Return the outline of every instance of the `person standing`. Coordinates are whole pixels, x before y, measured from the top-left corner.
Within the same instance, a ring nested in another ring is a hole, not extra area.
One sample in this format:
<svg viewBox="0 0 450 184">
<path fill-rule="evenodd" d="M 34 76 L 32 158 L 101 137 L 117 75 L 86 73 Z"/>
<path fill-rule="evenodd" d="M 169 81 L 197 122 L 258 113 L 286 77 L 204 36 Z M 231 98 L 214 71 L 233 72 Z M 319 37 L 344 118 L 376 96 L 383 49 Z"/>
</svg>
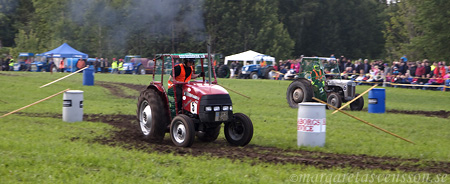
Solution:
<svg viewBox="0 0 450 184">
<path fill-rule="evenodd" d="M 9 71 L 14 71 L 14 59 L 10 57 L 9 58 L 9 65 L 8 63 L 9 67 Z"/>
<path fill-rule="evenodd" d="M 108 60 L 108 58 L 104 58 L 104 68 L 103 72 L 107 73 L 108 72 L 110 71 L 108 70 L 111 65 L 110 64 Z"/>
<path fill-rule="evenodd" d="M 97 72 L 100 65 L 100 63 L 98 57 L 95 57 L 95 60 L 93 64 L 94 64 L 94 73 L 98 73 Z"/>
<path fill-rule="evenodd" d="M 100 62 L 99 60 L 100 64 L 100 72 L 103 73 L 104 73 L 105 63 L 104 62 L 104 58 L 100 58 Z"/>
<path fill-rule="evenodd" d="M 111 70 L 112 68 L 111 73 L 113 74 L 117 72 L 118 63 L 116 59 L 117 58 L 113 58 L 113 60 L 111 66 Z"/>
<path fill-rule="evenodd" d="M 59 64 L 59 70 L 61 73 L 64 72 L 65 65 L 64 64 L 64 59 L 66 58 L 62 58 L 62 59 Z"/>
<path fill-rule="evenodd" d="M 364 74 L 365 74 L 369 73 L 371 69 L 371 65 L 369 64 L 369 60 L 368 59 L 364 59 L 364 63 L 362 65 L 362 69 L 364 70 Z"/>
<path fill-rule="evenodd" d="M 118 69 L 119 73 L 119 74 L 123 74 L 124 73 L 123 70 L 123 59 L 119 59 Z"/>
<path fill-rule="evenodd" d="M 425 69 L 425 68 L 422 63 L 423 62 L 418 61 L 417 64 L 417 68 L 415 72 L 415 77 L 417 77 L 418 78 L 417 83 L 420 84 L 424 84 L 425 80 L 424 79 L 426 74 Z"/>
</svg>

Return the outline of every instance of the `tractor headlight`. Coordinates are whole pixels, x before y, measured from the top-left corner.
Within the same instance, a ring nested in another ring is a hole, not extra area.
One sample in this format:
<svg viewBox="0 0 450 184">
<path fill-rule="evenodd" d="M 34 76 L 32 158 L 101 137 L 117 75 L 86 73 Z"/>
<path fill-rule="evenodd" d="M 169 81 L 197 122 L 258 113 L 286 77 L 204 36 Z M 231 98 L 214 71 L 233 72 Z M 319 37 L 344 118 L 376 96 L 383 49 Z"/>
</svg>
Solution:
<svg viewBox="0 0 450 184">
<path fill-rule="evenodd" d="M 214 111 L 220 111 L 220 106 L 215 106 L 213 107 Z"/>
<path fill-rule="evenodd" d="M 233 110 L 232 106 L 229 106 L 229 110 L 232 111 Z"/>
<path fill-rule="evenodd" d="M 222 109 L 224 111 L 228 111 L 229 110 L 229 106 L 223 106 Z"/>
<path fill-rule="evenodd" d="M 206 106 L 205 109 L 205 111 L 212 111 L 212 107 L 210 106 Z"/>
</svg>

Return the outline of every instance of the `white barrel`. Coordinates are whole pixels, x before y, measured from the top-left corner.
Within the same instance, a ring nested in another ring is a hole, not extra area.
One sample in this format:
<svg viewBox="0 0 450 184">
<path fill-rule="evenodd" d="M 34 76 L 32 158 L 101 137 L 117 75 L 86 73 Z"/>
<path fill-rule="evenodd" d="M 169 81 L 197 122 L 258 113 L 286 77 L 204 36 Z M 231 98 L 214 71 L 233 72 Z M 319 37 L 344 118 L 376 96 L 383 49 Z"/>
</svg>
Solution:
<svg viewBox="0 0 450 184">
<path fill-rule="evenodd" d="M 297 125 L 297 146 L 317 146 L 322 147 L 325 145 L 326 125 L 326 117 L 325 104 L 310 102 L 306 102 L 302 103 L 299 103 Z"/>
<path fill-rule="evenodd" d="M 62 117 L 63 121 L 68 122 L 72 122 L 83 121 L 83 91 L 79 90 L 70 90 L 66 92 L 65 92 L 63 96 L 63 106 Z"/>
</svg>

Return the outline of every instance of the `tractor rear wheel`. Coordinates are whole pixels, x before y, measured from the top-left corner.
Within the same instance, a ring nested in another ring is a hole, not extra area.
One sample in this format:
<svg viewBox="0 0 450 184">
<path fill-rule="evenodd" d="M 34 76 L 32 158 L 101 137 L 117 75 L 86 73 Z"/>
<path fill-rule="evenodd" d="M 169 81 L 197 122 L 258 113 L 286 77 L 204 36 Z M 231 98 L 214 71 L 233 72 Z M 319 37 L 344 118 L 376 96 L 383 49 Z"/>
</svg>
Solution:
<svg viewBox="0 0 450 184">
<path fill-rule="evenodd" d="M 228 66 L 226 65 L 221 65 L 218 69 L 217 76 L 220 78 L 229 78 L 230 76 L 230 70 Z"/>
<path fill-rule="evenodd" d="M 197 134 L 198 139 L 204 142 L 211 142 L 215 141 L 218 137 L 220 133 L 221 128 L 220 124 L 219 126 L 213 128 L 209 128 L 202 132 L 197 132 L 196 136 Z"/>
<path fill-rule="evenodd" d="M 275 70 L 274 67 L 270 66 L 271 67 L 266 68 L 264 72 L 264 78 L 267 79 L 273 79 L 273 74 L 272 76 L 271 71 Z"/>
<path fill-rule="evenodd" d="M 327 103 L 337 108 L 340 108 L 342 103 L 341 96 L 338 94 L 333 92 L 333 93 L 330 94 L 327 99 Z"/>
<path fill-rule="evenodd" d="M 234 116 L 234 121 L 232 122 L 225 123 L 224 130 L 225 135 L 226 139 L 231 145 L 236 146 L 244 146 L 248 144 L 251 140 L 253 135 L 253 125 L 249 117 L 244 114 L 240 113 L 235 113 Z"/>
<path fill-rule="evenodd" d="M 183 114 L 180 114 L 173 119 L 171 123 L 170 129 L 170 133 L 172 141 L 176 146 L 183 147 L 189 147 L 193 144 L 195 137 L 195 126 L 191 118 Z"/>
<path fill-rule="evenodd" d="M 364 100 L 362 96 L 350 104 L 350 109 L 353 111 L 358 111 L 362 110 L 362 109 L 364 106 Z M 361 94 L 356 93 L 355 96 L 356 97 L 360 95 Z"/>
<path fill-rule="evenodd" d="M 286 98 L 288 103 L 290 107 L 294 108 L 298 108 L 298 103 L 304 102 L 308 102 L 312 101 L 313 94 L 313 90 L 311 84 L 304 80 L 294 80 L 289 86 L 287 90 Z"/>
<path fill-rule="evenodd" d="M 139 73 L 137 74 L 144 75 L 146 74 L 146 72 L 145 68 L 141 65 L 141 67 L 140 65 L 137 72 Z"/>
<path fill-rule="evenodd" d="M 169 120 L 168 114 L 163 101 L 157 92 L 153 89 L 147 89 L 142 91 L 138 99 L 137 110 L 137 117 L 139 122 L 138 127 L 141 131 L 143 135 L 144 139 L 149 140 L 158 141 L 162 141 L 164 137 Z"/>
</svg>

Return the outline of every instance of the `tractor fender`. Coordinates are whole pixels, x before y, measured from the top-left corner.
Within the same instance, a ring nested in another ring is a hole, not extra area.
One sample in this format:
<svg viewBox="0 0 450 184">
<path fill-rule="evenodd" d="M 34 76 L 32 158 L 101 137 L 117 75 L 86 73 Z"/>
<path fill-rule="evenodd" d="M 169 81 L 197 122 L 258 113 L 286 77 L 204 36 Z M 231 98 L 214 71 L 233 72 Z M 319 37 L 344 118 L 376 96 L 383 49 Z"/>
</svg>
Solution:
<svg viewBox="0 0 450 184">
<path fill-rule="evenodd" d="M 312 85 L 310 80 L 305 78 L 298 78 L 293 81 L 299 81 L 306 82 L 306 84 Z"/>
</svg>

